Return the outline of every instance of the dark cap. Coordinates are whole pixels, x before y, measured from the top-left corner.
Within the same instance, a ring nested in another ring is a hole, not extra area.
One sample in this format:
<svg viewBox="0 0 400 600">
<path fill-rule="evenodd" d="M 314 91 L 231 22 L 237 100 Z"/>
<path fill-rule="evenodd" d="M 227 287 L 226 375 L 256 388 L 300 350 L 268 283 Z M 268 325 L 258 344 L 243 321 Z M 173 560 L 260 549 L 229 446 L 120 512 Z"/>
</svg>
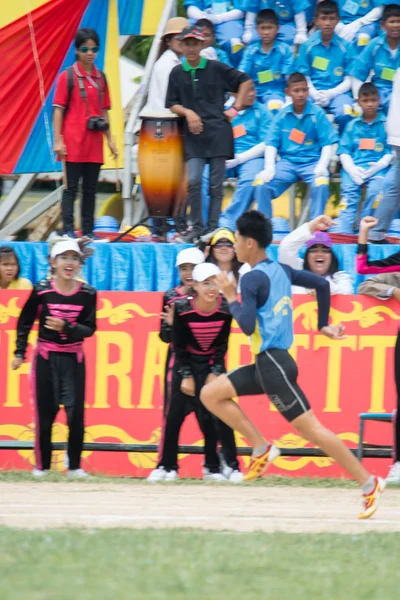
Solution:
<svg viewBox="0 0 400 600">
<path fill-rule="evenodd" d="M 181 41 L 192 38 L 200 41 L 204 41 L 204 36 L 203 31 L 201 28 L 194 26 L 190 26 L 185 28 L 179 36 L 179 38 Z"/>
</svg>

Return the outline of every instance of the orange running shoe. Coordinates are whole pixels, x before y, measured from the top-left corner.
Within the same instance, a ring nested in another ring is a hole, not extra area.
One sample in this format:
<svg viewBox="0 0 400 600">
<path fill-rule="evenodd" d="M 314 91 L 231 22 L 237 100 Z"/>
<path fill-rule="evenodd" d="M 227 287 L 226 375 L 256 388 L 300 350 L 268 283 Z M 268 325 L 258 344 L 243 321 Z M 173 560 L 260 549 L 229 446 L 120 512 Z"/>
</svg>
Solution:
<svg viewBox="0 0 400 600">
<path fill-rule="evenodd" d="M 280 454 L 280 449 L 273 444 L 269 444 L 265 452 L 259 456 L 252 456 L 250 466 L 248 472 L 244 475 L 243 480 L 245 482 L 249 482 L 261 477 L 265 473 L 268 468 L 269 464 L 275 460 Z"/>
<path fill-rule="evenodd" d="M 371 517 L 376 511 L 379 505 L 380 499 L 386 485 L 386 483 L 384 479 L 375 476 L 375 485 L 374 489 L 371 493 L 367 494 L 363 494 L 363 499 L 365 507 L 364 511 L 359 514 L 359 519 L 367 519 Z"/>
</svg>

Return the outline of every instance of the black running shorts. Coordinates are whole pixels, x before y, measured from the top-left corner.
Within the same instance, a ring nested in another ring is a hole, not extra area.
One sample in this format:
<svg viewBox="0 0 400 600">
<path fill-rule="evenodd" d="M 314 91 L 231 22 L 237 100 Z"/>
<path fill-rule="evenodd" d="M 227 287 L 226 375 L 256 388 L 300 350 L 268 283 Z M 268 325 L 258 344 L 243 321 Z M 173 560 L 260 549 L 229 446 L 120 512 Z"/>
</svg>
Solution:
<svg viewBox="0 0 400 600">
<path fill-rule="evenodd" d="M 298 370 L 295 362 L 287 350 L 270 349 L 257 355 L 255 364 L 240 367 L 228 373 L 228 377 L 235 389 L 238 396 L 266 394 L 281 414 L 290 422 L 310 410 L 310 406 L 306 397 L 297 383 Z"/>
</svg>

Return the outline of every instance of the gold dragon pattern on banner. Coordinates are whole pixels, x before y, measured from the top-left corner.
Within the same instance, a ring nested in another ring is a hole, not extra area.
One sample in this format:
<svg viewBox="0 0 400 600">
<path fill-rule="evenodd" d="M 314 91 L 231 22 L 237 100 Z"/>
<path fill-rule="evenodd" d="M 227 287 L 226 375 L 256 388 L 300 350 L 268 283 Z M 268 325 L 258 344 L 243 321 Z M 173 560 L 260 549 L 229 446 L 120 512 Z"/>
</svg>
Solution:
<svg viewBox="0 0 400 600">
<path fill-rule="evenodd" d="M 102 307 L 97 310 L 97 319 L 107 319 L 111 325 L 117 325 L 122 324 L 131 319 L 135 318 L 136 315 L 146 318 L 159 316 L 158 313 L 147 313 L 138 303 L 130 303 L 114 306 L 112 302 L 108 299 L 101 298 Z"/>
<path fill-rule="evenodd" d="M 364 309 L 361 303 L 356 301 L 352 301 L 353 308 L 351 312 L 344 312 L 331 307 L 330 314 L 333 324 L 353 322 L 358 322 L 361 328 L 369 328 L 384 320 L 384 314 L 394 320 L 400 320 L 400 315 L 396 314 L 392 309 L 386 306 L 374 306 Z M 318 320 L 317 303 L 314 301 L 298 305 L 293 311 L 293 323 L 299 319 L 303 328 L 308 331 L 312 330 L 316 331 L 318 329 L 317 324 Z"/>
<path fill-rule="evenodd" d="M 85 428 L 85 443 L 98 442 L 106 440 L 126 444 L 159 444 L 161 437 L 161 428 L 155 429 L 147 441 L 138 440 L 119 427 L 110 425 L 92 425 Z M 288 471 L 297 471 L 312 463 L 321 468 L 328 468 L 334 463 L 333 459 L 326 457 L 286 457 L 280 456 L 274 463 L 276 467 Z M 17 440 L 35 442 L 34 423 L 26 426 L 14 424 L 0 425 L 0 436 Z M 157 463 L 157 455 L 153 453 L 140 453 L 131 452 L 122 454 L 127 455 L 131 464 L 137 468 L 146 469 L 154 469 Z M 309 447 L 308 442 L 296 434 L 289 433 L 274 442 L 281 448 L 302 448 Z M 58 422 L 53 425 L 52 436 L 52 442 L 66 442 L 68 438 L 68 428 L 63 424 Z M 59 471 L 65 471 L 64 450 L 54 450 L 52 456 L 52 468 Z M 29 449 L 25 450 L 18 450 L 18 454 L 31 465 L 35 465 L 34 450 Z M 338 434 L 342 440 L 350 442 L 354 445 L 358 445 L 358 435 L 350 432 Z M 235 434 L 237 447 L 248 447 L 241 435 Z M 86 461 L 95 451 L 85 451 L 81 456 Z M 202 446 L 204 442 L 202 438 L 192 445 L 196 446 Z M 248 466 L 250 457 L 242 457 L 244 464 Z M 179 459 L 187 458 L 189 454 L 180 454 Z"/>
</svg>

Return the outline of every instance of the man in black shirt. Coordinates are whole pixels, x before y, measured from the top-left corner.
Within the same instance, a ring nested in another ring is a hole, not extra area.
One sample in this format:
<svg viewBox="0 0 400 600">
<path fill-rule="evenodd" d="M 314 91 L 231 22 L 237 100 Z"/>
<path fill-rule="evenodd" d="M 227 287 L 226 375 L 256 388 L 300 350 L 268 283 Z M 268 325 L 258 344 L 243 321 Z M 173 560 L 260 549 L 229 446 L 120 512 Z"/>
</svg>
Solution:
<svg viewBox="0 0 400 600">
<path fill-rule="evenodd" d="M 196 240 L 203 231 L 201 188 L 202 174 L 206 163 L 210 163 L 210 207 L 206 229 L 211 231 L 217 228 L 223 196 L 223 182 L 225 174 L 225 161 L 234 157 L 233 135 L 230 120 L 242 109 L 244 98 L 253 84 L 251 79 L 245 74 L 217 61 L 209 61 L 200 56 L 204 39 L 202 31 L 195 27 L 188 27 L 182 33 L 184 62 L 173 69 L 170 76 L 166 102 L 166 107 L 176 114 L 184 118 L 184 147 L 185 159 L 188 163 L 188 203 L 191 213 L 192 230 L 184 235 L 181 241 L 188 242 Z M 227 92 L 237 93 L 237 99 L 233 107 L 228 112 L 224 111 L 225 96 Z"/>
</svg>

